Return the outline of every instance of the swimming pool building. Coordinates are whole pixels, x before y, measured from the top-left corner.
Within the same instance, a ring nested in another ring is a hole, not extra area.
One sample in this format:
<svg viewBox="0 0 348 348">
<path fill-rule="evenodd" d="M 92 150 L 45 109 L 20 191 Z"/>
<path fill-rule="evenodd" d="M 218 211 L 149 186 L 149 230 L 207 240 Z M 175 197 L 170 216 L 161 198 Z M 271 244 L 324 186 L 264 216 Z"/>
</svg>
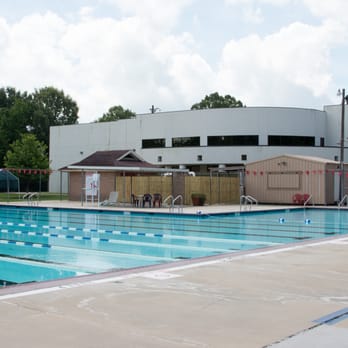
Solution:
<svg viewBox="0 0 348 348">
<path fill-rule="evenodd" d="M 68 187 L 67 176 L 60 176 L 58 169 L 79 161 L 97 151 L 132 149 L 148 162 L 164 167 L 173 168 L 186 168 L 197 173 L 208 173 L 210 168 L 222 168 L 226 166 L 238 166 L 284 154 L 314 156 L 338 161 L 340 154 L 340 135 L 341 105 L 324 106 L 323 110 L 283 107 L 251 107 L 164 112 L 149 114 L 139 114 L 135 118 L 113 122 L 81 124 L 51 127 L 50 134 L 50 159 L 53 172 L 50 178 L 50 191 L 58 192 L 61 186 L 65 193 Z"/>
</svg>

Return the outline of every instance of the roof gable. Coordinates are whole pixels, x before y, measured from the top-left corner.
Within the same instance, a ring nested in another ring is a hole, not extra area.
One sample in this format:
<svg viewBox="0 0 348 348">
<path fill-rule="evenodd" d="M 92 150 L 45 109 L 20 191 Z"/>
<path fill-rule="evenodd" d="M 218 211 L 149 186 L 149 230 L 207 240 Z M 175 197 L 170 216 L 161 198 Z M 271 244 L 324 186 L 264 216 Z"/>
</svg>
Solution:
<svg viewBox="0 0 348 348">
<path fill-rule="evenodd" d="M 78 166 L 101 167 L 99 166 L 108 167 L 135 167 L 133 166 L 142 167 L 156 167 L 151 164 L 145 161 L 137 154 L 131 150 L 114 150 L 110 151 L 98 151 L 83 159 L 82 161 L 72 164 L 72 166 Z"/>
</svg>

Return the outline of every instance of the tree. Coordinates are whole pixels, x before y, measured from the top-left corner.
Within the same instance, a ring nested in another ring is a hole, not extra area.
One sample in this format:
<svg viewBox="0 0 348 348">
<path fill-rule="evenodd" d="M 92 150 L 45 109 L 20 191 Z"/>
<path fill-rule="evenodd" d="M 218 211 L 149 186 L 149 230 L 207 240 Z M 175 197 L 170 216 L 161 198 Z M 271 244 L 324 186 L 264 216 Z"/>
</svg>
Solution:
<svg viewBox="0 0 348 348">
<path fill-rule="evenodd" d="M 191 110 L 205 109 L 220 108 L 227 108 L 242 107 L 244 106 L 242 102 L 233 97 L 229 95 L 221 96 L 216 92 L 205 96 L 205 98 L 200 102 L 193 105 L 192 104 Z"/>
<path fill-rule="evenodd" d="M 78 107 L 76 102 L 69 96 L 65 95 L 63 91 L 58 90 L 53 87 L 45 87 L 34 92 L 32 96 L 33 99 L 34 111 L 31 122 L 31 127 L 30 131 L 35 134 L 38 140 L 42 141 L 49 147 L 49 127 L 54 126 L 76 124 L 78 120 Z"/>
<path fill-rule="evenodd" d="M 8 150 L 4 159 L 4 163 L 7 168 L 22 168 L 35 170 L 36 169 L 49 169 L 49 161 L 47 151 L 47 146 L 42 142 L 38 141 L 34 134 L 22 134 L 21 138 L 17 140 L 10 145 L 10 149 Z M 29 173 L 31 174 L 20 174 L 21 185 L 22 189 L 24 188 L 28 192 L 31 186 L 37 186 L 38 182 L 40 178 L 36 175 Z M 47 180 L 47 176 L 45 179 Z"/>
<path fill-rule="evenodd" d="M 73 124 L 77 123 L 78 117 L 78 106 L 70 97 L 65 95 L 63 91 L 60 91 L 52 87 L 46 87 L 35 91 L 32 95 L 26 92 L 22 93 L 11 87 L 0 88 L 0 167 L 3 166 L 3 160 L 10 144 L 19 139 L 23 133 L 29 133 L 34 134 L 39 141 L 43 141 L 49 147 L 49 130 L 50 126 Z"/>
<path fill-rule="evenodd" d="M 117 121 L 123 119 L 128 119 L 133 118 L 137 115 L 135 113 L 128 109 L 123 109 L 123 107 L 119 105 L 118 106 L 114 106 L 109 108 L 108 112 L 103 114 L 104 115 L 95 121 L 96 122 L 106 122 Z"/>
<path fill-rule="evenodd" d="M 31 123 L 33 113 L 32 102 L 32 97 L 26 93 L 21 93 L 12 88 L 9 87 L 0 89 L 0 166 L 4 165 L 2 161 L 11 143 L 20 138 L 21 134 L 27 132 L 28 127 Z"/>
</svg>

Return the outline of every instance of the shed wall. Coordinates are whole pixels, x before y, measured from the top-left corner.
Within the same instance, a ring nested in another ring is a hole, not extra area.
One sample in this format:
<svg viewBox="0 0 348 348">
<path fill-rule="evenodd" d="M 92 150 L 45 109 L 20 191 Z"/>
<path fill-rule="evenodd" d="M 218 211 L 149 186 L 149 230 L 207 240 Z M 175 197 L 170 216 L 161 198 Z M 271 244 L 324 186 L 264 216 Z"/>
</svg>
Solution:
<svg viewBox="0 0 348 348">
<path fill-rule="evenodd" d="M 269 203 L 289 204 L 293 203 L 293 196 L 296 194 L 307 194 L 312 195 L 312 201 L 316 204 L 334 204 L 334 176 L 327 168 L 328 164 L 324 162 L 318 162 L 284 156 L 274 158 L 246 165 L 246 193 L 254 197 L 260 202 Z M 331 170 L 337 168 L 336 164 L 329 167 Z"/>
</svg>

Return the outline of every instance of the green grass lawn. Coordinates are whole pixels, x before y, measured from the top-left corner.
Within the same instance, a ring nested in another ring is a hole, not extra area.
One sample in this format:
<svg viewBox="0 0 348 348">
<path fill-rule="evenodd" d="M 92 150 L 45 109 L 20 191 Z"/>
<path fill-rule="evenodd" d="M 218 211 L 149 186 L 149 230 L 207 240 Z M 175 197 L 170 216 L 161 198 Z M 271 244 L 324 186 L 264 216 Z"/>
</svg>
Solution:
<svg viewBox="0 0 348 348">
<path fill-rule="evenodd" d="M 14 201 L 23 200 L 23 195 L 26 193 L 22 193 L 10 192 L 11 193 L 4 192 L 0 192 L 0 202 L 10 202 Z M 39 200 L 67 200 L 69 195 L 65 194 L 53 193 L 45 192 L 41 192 L 39 195 Z"/>
</svg>

